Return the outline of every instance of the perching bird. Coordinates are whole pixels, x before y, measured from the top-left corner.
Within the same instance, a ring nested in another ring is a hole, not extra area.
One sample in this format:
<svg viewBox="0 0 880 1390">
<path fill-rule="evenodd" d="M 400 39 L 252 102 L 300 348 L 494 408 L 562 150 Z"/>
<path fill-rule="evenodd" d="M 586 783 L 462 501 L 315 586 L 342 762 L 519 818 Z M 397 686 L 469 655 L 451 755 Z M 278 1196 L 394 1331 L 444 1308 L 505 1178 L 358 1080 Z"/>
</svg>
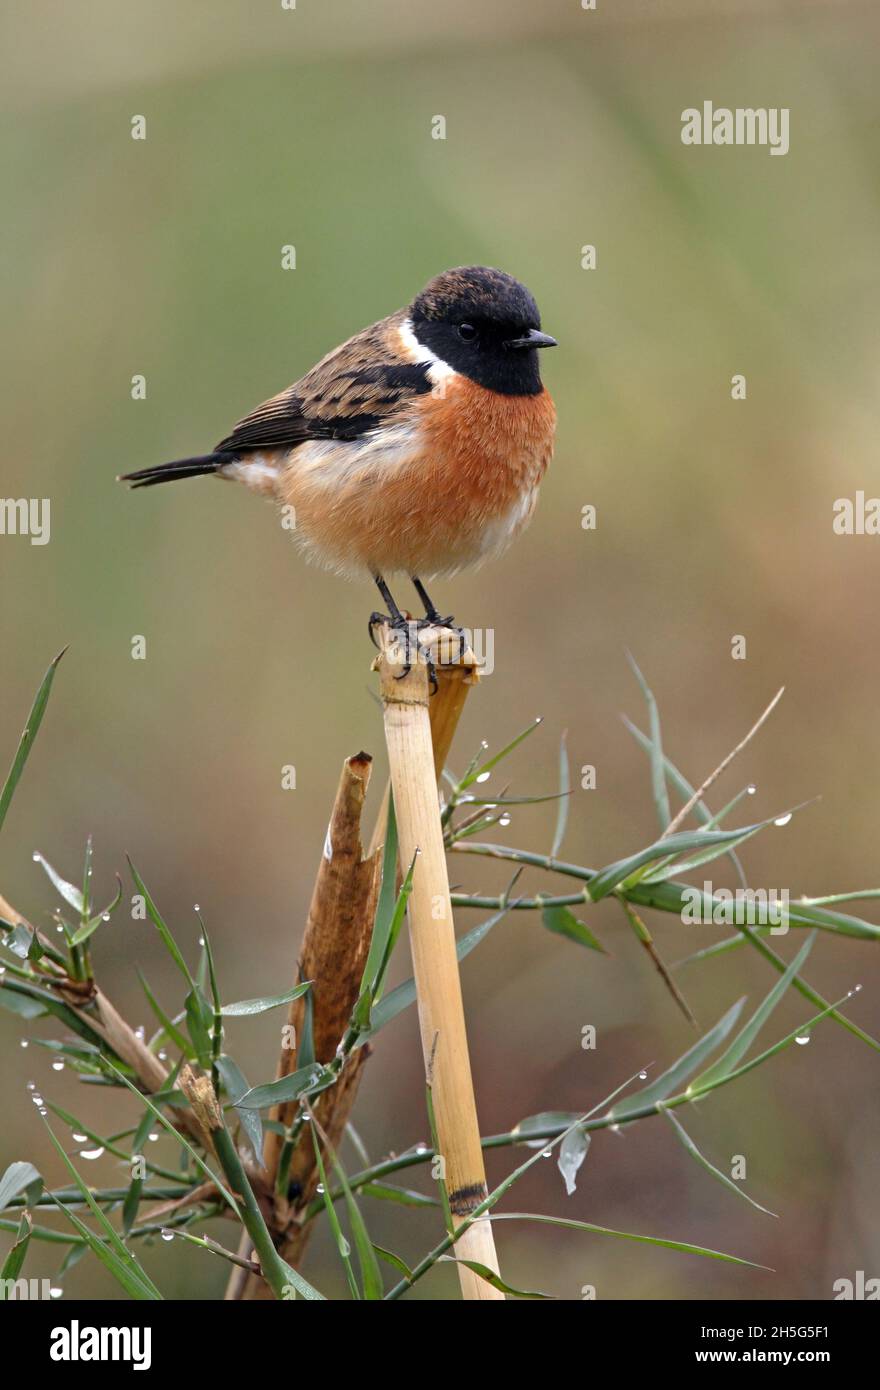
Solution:
<svg viewBox="0 0 880 1390">
<path fill-rule="evenodd" d="M 431 623 L 445 623 L 420 580 L 452 573 L 501 553 L 530 520 L 553 448 L 556 409 L 541 381 L 536 349 L 557 344 L 540 329 L 540 315 L 531 293 L 511 275 L 488 267 L 462 267 L 437 275 L 409 306 L 368 327 L 332 351 L 298 381 L 245 416 L 210 454 L 146 468 L 123 476 L 137 488 L 208 473 L 236 480 L 292 509 L 293 530 L 307 555 L 345 576 L 372 575 L 388 605 L 392 626 L 407 625 L 383 578 L 398 571 L 410 575 Z"/>
</svg>

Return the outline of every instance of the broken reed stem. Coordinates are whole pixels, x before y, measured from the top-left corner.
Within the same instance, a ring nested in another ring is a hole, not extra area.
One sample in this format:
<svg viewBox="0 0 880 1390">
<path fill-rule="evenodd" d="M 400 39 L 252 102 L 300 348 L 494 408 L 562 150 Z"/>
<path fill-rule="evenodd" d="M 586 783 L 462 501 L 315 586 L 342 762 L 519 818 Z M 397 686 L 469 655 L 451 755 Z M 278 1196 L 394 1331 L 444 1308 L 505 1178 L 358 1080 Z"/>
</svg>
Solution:
<svg viewBox="0 0 880 1390">
<path fill-rule="evenodd" d="M 488 1194 L 469 1058 L 446 861 L 439 810 L 430 714 L 429 678 L 425 664 L 420 660 L 403 676 L 395 636 L 387 627 L 380 629 L 380 655 L 375 664 L 379 673 L 401 864 L 407 866 L 416 858 L 408 915 L 423 1053 L 453 1227 L 460 1225 Z M 458 1260 L 475 1260 L 497 1273 L 499 1268 L 489 1219 L 476 1221 L 453 1247 Z M 460 1262 L 458 1268 L 464 1300 L 503 1300 L 505 1295 Z M 436 737 L 441 746 L 450 740 L 461 706 L 434 717 Z M 463 679 L 458 686 L 462 704 L 466 693 Z"/>
<path fill-rule="evenodd" d="M 381 850 L 364 857 L 361 839 L 361 819 L 371 771 L 371 756 L 361 752 L 344 763 L 315 882 L 294 982 L 312 981 L 311 993 L 291 1003 L 276 1073 L 278 1079 L 296 1070 L 308 1004 L 311 1008 L 315 1060 L 320 1063 L 332 1062 L 356 1001 L 370 943 L 381 876 Z M 265 1182 L 271 1201 L 269 1221 L 284 1259 L 294 1266 L 301 1259 L 313 1225 L 300 1223 L 299 1216 L 316 1192 L 319 1175 L 309 1127 L 290 1140 L 267 1129 L 264 1146 Z M 335 1150 L 340 1145 L 370 1049 L 366 1044 L 348 1058 L 336 1085 L 314 1098 L 313 1111 Z M 236 1269 L 229 1279 L 226 1299 L 262 1299 L 271 1296 L 265 1280 Z M 291 1127 L 299 1110 L 296 1102 L 274 1107 L 269 1118 Z M 245 1235 L 239 1248 L 244 1256 L 250 1245 Z"/>
</svg>

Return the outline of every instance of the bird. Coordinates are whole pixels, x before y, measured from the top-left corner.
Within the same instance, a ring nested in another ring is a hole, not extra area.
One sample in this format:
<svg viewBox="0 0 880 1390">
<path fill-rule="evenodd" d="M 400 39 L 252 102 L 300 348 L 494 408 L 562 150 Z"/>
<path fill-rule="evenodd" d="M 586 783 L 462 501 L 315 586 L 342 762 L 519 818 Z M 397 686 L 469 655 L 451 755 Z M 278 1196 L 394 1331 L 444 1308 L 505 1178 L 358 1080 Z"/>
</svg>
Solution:
<svg viewBox="0 0 880 1390">
<path fill-rule="evenodd" d="M 408 575 L 426 612 L 415 624 L 453 626 L 429 597 L 424 581 L 446 577 L 500 555 L 530 521 L 554 445 L 556 410 L 540 376 L 538 350 L 558 344 L 544 331 L 533 294 L 511 274 L 488 266 L 463 266 L 435 275 L 408 306 L 360 331 L 325 356 L 302 377 L 243 417 L 211 452 L 141 469 L 120 477 L 136 489 L 208 474 L 237 482 L 281 505 L 306 556 L 347 578 L 372 576 L 389 611 L 370 616 L 407 632 L 412 621 L 399 607 L 388 586 L 388 575 Z"/>
</svg>

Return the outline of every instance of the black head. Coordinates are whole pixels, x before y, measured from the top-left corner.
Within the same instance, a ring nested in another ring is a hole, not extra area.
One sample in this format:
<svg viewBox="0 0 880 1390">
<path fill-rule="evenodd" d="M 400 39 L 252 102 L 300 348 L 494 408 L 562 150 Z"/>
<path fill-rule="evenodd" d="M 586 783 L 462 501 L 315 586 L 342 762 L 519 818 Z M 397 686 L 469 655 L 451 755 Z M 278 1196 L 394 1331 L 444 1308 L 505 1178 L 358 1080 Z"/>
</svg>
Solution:
<svg viewBox="0 0 880 1390">
<path fill-rule="evenodd" d="M 476 266 L 453 269 L 436 276 L 414 300 L 409 313 L 415 337 L 448 365 L 485 388 L 509 395 L 538 394 L 542 389 L 536 348 L 556 345 L 554 339 L 540 332 L 540 313 L 530 292 L 512 276 L 496 269 Z"/>
</svg>

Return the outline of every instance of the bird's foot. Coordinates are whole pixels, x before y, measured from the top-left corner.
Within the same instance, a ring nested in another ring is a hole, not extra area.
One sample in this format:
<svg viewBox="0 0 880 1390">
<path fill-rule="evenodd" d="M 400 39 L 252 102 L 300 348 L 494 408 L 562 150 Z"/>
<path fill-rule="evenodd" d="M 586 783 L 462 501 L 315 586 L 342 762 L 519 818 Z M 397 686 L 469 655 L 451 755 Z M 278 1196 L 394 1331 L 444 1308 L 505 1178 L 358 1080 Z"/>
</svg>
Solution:
<svg viewBox="0 0 880 1390">
<path fill-rule="evenodd" d="M 442 664 L 455 664 L 460 661 L 467 645 L 465 631 L 454 625 L 451 618 L 443 618 L 438 615 L 414 619 L 403 614 L 389 616 L 380 612 L 373 612 L 369 620 L 369 633 L 374 645 L 378 646 L 374 629 L 382 624 L 395 634 L 386 651 L 391 661 L 403 667 L 395 679 L 402 679 L 409 674 L 415 662 L 421 661 L 426 667 L 432 695 L 439 689 L 434 658 L 429 644 L 420 642 L 420 634 L 429 630 L 443 629 L 444 633 L 440 638 L 440 651 L 442 655 Z M 450 639 L 445 633 L 451 634 L 455 645 L 452 650 Z"/>
</svg>

